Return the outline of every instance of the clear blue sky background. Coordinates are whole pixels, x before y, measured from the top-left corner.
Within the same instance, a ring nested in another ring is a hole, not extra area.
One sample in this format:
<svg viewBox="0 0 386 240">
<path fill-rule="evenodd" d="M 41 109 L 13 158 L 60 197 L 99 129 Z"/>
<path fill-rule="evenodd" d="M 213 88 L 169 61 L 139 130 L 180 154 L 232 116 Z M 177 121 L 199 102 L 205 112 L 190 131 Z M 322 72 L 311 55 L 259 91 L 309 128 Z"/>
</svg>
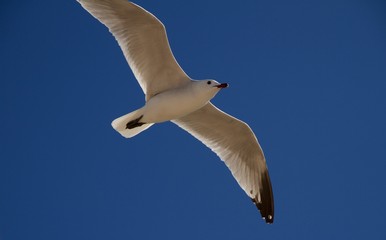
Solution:
<svg viewBox="0 0 386 240">
<path fill-rule="evenodd" d="M 266 155 L 275 195 L 275 224 L 267 225 L 261 220 L 259 212 L 239 187 L 224 164 L 208 149 L 188 134 L 171 123 L 159 124 L 132 139 L 124 139 L 109 126 L 114 118 L 140 107 L 144 102 L 144 97 L 116 42 L 106 28 L 85 11 L 76 1 L 1 1 L 0 8 L 0 240 L 126 239 L 386 239 L 386 95 L 386 1 L 333 0 L 315 1 L 304 0 L 242 1 L 199 0 L 195 1 L 166 0 L 160 1 L 138 0 L 139 4 L 155 14 L 166 26 L 174 54 L 185 71 L 194 79 L 213 78 L 221 82 L 229 82 L 231 87 L 222 91 L 213 101 L 221 109 L 249 123 L 258 137 Z"/>
</svg>

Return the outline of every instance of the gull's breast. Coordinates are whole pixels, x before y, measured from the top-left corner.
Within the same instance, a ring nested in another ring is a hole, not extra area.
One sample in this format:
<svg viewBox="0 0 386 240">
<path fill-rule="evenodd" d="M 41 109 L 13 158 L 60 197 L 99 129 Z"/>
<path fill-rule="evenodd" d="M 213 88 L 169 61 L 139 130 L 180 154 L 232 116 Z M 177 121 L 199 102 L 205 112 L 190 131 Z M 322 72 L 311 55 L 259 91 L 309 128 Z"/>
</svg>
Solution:
<svg viewBox="0 0 386 240">
<path fill-rule="evenodd" d="M 144 114 L 142 120 L 147 123 L 157 123 L 171 120 L 180 118 L 199 109 L 205 105 L 210 99 L 204 96 L 197 95 L 192 89 L 188 88 L 180 88 L 163 92 L 151 98 L 146 104 L 144 110 Z"/>
</svg>

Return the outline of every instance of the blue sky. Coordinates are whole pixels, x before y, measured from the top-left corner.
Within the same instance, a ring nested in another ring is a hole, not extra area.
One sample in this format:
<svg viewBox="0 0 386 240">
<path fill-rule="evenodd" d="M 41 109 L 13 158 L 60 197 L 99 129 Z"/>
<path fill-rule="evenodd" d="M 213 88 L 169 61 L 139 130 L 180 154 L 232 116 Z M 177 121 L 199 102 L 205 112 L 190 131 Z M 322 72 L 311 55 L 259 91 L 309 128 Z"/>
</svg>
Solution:
<svg viewBox="0 0 386 240">
<path fill-rule="evenodd" d="M 141 106 L 144 102 L 144 97 L 116 42 L 106 28 L 92 17 L 75 1 L 12 1 L 0 3 L 0 137 L 0 240 L 36 239 L 245 239 L 386 239 L 385 221 L 386 211 L 386 145 L 385 141 L 386 131 L 386 3 L 382 1 L 335 0 L 317 1 L 220 1 L 185 1 L 173 0 L 136 2 L 153 13 L 164 22 L 175 57 L 186 72 L 194 79 L 212 78 L 230 84 L 230 88 L 224 90 L 212 101 L 221 109 L 247 122 L 255 132 L 265 152 L 273 185 L 275 201 L 275 223 L 267 226 L 260 218 L 259 212 L 239 187 L 224 164 L 206 147 L 172 123 L 158 124 L 130 140 L 123 138 L 109 126 L 112 120 Z"/>
</svg>

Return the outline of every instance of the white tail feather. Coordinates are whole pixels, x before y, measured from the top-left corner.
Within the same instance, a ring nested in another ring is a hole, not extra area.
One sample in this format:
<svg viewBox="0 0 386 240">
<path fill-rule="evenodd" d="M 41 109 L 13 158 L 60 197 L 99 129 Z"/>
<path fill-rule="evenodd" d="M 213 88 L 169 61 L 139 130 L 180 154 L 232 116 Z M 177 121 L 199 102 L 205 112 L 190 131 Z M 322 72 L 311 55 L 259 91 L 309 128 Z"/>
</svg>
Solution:
<svg viewBox="0 0 386 240">
<path fill-rule="evenodd" d="M 122 116 L 116 119 L 111 123 L 112 127 L 124 137 L 129 138 L 133 137 L 153 125 L 155 123 L 150 123 L 144 124 L 141 126 L 130 129 L 127 129 L 126 126 L 127 123 L 140 117 L 141 117 L 143 110 L 143 108 L 142 108 Z"/>
</svg>

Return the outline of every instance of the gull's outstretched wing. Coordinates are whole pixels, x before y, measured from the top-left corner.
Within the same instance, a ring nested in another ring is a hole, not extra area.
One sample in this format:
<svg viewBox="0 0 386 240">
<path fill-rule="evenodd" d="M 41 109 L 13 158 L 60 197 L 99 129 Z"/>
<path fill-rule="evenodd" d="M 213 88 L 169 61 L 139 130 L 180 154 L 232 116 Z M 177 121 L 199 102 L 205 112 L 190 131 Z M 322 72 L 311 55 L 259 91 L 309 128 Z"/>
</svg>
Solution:
<svg viewBox="0 0 386 240">
<path fill-rule="evenodd" d="M 126 0 L 77 0 L 87 11 L 105 25 L 107 26 L 118 42 L 123 52 L 125 57 L 140 85 L 146 95 L 147 99 L 156 94 L 165 90 L 177 87 L 184 84 L 190 80 L 178 64 L 175 59 L 171 51 L 168 41 L 164 25 L 152 14 L 140 7 Z"/>
<path fill-rule="evenodd" d="M 209 103 L 206 106 L 184 117 L 171 121 L 188 132 L 202 142 L 219 156 L 226 164 L 241 187 L 257 206 L 262 216 L 267 223 L 273 223 L 274 217 L 274 205 L 272 189 L 264 155 L 260 146 L 253 132 L 247 124 L 217 109 L 213 104 Z"/>
</svg>

